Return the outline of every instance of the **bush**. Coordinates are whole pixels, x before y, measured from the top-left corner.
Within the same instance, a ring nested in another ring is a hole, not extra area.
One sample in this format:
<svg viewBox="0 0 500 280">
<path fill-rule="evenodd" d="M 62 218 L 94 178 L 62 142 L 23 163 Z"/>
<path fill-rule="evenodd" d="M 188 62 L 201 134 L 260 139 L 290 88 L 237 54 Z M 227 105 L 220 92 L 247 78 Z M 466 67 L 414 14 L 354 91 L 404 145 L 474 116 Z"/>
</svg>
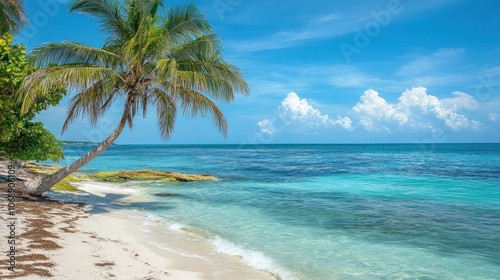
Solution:
<svg viewBox="0 0 500 280">
<path fill-rule="evenodd" d="M 38 113 L 46 109 L 50 106 L 54 106 L 58 104 L 66 92 L 63 86 L 58 87 L 45 97 L 35 100 L 34 104 L 27 113 L 21 116 L 21 106 L 16 100 L 16 93 L 24 78 L 35 70 L 27 66 L 26 51 L 26 47 L 21 45 L 12 44 L 13 38 L 10 34 L 4 34 L 0 39 L 0 149 L 0 155 L 6 157 L 11 160 L 20 160 L 25 161 L 30 160 L 41 161 L 48 160 L 57 161 L 63 158 L 62 142 L 58 141 L 54 135 L 44 128 L 43 123 L 39 122 L 32 122 Z"/>
</svg>

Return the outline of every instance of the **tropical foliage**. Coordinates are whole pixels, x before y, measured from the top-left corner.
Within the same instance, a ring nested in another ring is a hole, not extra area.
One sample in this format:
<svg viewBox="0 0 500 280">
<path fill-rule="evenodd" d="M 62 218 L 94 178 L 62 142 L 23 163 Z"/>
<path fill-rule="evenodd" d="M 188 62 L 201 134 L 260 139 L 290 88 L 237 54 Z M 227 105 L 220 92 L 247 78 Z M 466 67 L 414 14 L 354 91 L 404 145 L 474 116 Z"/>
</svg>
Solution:
<svg viewBox="0 0 500 280">
<path fill-rule="evenodd" d="M 65 92 L 63 87 L 56 87 L 50 88 L 46 96 L 42 98 L 36 98 L 28 111 L 21 117 L 21 106 L 15 103 L 13 98 L 23 79 L 31 72 L 35 70 L 27 67 L 25 46 L 12 44 L 13 38 L 10 34 L 6 33 L 0 40 L 0 150 L 0 155 L 4 156 L 10 159 L 29 160 L 41 161 L 49 159 L 56 161 L 63 158 L 63 154 L 60 143 L 53 134 L 46 130 L 41 122 L 32 122 L 37 114 L 49 106 L 58 104 Z"/>
<path fill-rule="evenodd" d="M 228 128 L 227 121 L 215 102 L 232 102 L 236 93 L 248 94 L 248 88 L 239 70 L 222 58 L 220 38 L 216 35 L 202 13 L 193 4 L 169 8 L 163 13 L 164 8 L 160 0 L 78 0 L 71 3 L 71 11 L 86 14 L 98 19 L 102 32 L 108 36 L 102 49 L 73 42 L 47 43 L 33 50 L 30 56 L 30 65 L 40 69 L 24 79 L 19 94 L 23 104 L 22 111 L 27 112 L 37 98 L 47 98 L 51 88 L 61 83 L 66 85 L 68 90 L 75 93 L 70 102 L 63 131 L 77 118 L 87 118 L 94 126 L 102 116 L 114 105 L 124 107 L 121 119 L 113 133 L 93 150 L 69 166 L 54 174 L 43 179 L 40 185 L 30 191 L 35 194 L 40 194 L 97 156 L 116 140 L 126 125 L 133 128 L 133 119 L 139 114 L 146 116 L 148 108 L 156 109 L 157 122 L 162 137 L 167 138 L 172 134 L 175 121 L 179 111 L 187 117 L 204 116 L 210 117 L 220 132 L 227 136 Z"/>
<path fill-rule="evenodd" d="M 26 13 L 25 13 L 22 0 L 0 0 L 0 37 L 2 37 L 4 33 L 9 33 L 16 34 L 26 23 Z"/>
</svg>

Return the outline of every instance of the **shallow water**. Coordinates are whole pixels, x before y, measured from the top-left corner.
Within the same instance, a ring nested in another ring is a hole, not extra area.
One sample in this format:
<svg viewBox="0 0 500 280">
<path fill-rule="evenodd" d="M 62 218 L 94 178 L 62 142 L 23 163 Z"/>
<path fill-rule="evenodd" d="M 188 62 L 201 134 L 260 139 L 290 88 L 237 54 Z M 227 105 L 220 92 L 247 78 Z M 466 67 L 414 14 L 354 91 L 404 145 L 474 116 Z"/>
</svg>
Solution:
<svg viewBox="0 0 500 280">
<path fill-rule="evenodd" d="M 129 169 L 151 169 L 195 173 L 208 173 L 218 176 L 220 180 L 213 182 L 189 183 L 128 183 L 151 202 L 131 202 L 131 206 L 142 209 L 161 219 L 167 226 L 194 232 L 213 243 L 216 249 L 223 253 L 242 256 L 244 261 L 256 267 L 269 270 L 285 279 L 497 279 L 500 274 L 500 144 L 445 144 L 425 147 L 415 145 L 273 145 L 251 146 L 114 146 L 81 170 L 90 172 Z M 67 163 L 91 148 L 87 146 L 67 146 L 65 152 Z M 173 193 L 181 196 L 159 197 L 155 193 Z"/>
</svg>

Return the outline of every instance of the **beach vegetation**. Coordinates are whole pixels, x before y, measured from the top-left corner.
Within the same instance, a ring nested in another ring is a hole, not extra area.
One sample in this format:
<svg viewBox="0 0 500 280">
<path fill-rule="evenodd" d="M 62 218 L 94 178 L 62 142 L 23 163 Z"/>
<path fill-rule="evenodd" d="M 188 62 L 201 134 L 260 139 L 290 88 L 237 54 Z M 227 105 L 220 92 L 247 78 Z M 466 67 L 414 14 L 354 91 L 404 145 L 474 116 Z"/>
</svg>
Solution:
<svg viewBox="0 0 500 280">
<path fill-rule="evenodd" d="M 85 192 L 76 187 L 73 183 L 80 183 L 88 180 L 84 175 L 77 173 L 72 174 L 66 177 L 60 182 L 54 185 L 50 190 L 53 191 L 66 192 L 77 193 L 81 193 Z M 56 172 L 62 168 L 60 166 L 48 165 L 44 165 L 36 164 L 32 162 L 27 162 L 25 166 L 28 172 L 34 175 L 39 176 L 43 176 L 52 174 Z"/>
<path fill-rule="evenodd" d="M 49 175 L 53 174 L 58 171 L 62 168 L 61 166 L 53 165 L 37 164 L 33 162 L 27 162 L 25 165 L 26 170 L 31 173 L 35 175 L 42 176 Z M 65 182 L 74 183 L 78 183 L 83 182 L 87 180 L 87 176 L 85 174 L 79 173 L 73 173 L 73 174 L 66 177 L 64 179 Z"/>
<path fill-rule="evenodd" d="M 121 108 L 121 117 L 112 133 L 91 151 L 68 166 L 53 174 L 25 186 L 28 193 L 40 195 L 106 150 L 120 135 L 126 126 L 133 127 L 135 118 L 139 115 L 145 117 L 149 109 L 156 110 L 157 122 L 161 136 L 166 139 L 171 136 L 178 113 L 188 117 L 209 117 L 221 133 L 226 136 L 228 132 L 227 120 L 217 105 L 218 102 L 232 102 L 238 93 L 247 95 L 249 90 L 240 70 L 223 59 L 221 42 L 201 11 L 192 4 L 170 7 L 165 7 L 162 0 L 74 0 L 69 3 L 71 12 L 89 15 L 99 21 L 101 30 L 107 37 L 102 48 L 98 48 L 74 42 L 47 43 L 34 49 L 29 56 L 29 66 L 40 69 L 25 78 L 17 94 L 24 113 L 28 112 L 36 99 L 46 97 L 51 87 L 63 83 L 72 94 L 63 128 L 64 132 L 76 119 L 87 118 L 93 126 L 111 108 Z"/>
<path fill-rule="evenodd" d="M 85 192 L 79 189 L 75 186 L 63 180 L 64 181 L 59 182 L 52 187 L 51 190 L 51 191 L 64 192 L 79 193 L 83 193 Z"/>
<path fill-rule="evenodd" d="M 160 181 L 183 182 L 190 182 L 212 180 L 218 179 L 216 177 L 211 175 L 205 174 L 186 174 L 174 172 L 166 172 L 150 170 L 123 170 L 125 171 L 105 172 L 98 172 L 89 176 L 92 178 L 108 182 L 112 182 L 119 183 L 117 182 L 136 181 Z"/>
<path fill-rule="evenodd" d="M 13 44 L 13 36 L 6 32 L 0 39 L 0 150 L 0 155 L 9 159 L 14 160 L 26 161 L 31 160 L 38 161 L 51 160 L 56 162 L 63 157 L 62 143 L 57 140 L 56 137 L 45 128 L 42 122 L 33 122 L 37 114 L 51 106 L 57 105 L 65 93 L 65 88 L 57 85 L 47 88 L 47 94 L 42 97 L 38 97 L 33 100 L 32 105 L 21 116 L 21 105 L 15 102 L 15 95 L 25 77 L 36 70 L 27 66 L 26 47 L 22 45 Z"/>
</svg>

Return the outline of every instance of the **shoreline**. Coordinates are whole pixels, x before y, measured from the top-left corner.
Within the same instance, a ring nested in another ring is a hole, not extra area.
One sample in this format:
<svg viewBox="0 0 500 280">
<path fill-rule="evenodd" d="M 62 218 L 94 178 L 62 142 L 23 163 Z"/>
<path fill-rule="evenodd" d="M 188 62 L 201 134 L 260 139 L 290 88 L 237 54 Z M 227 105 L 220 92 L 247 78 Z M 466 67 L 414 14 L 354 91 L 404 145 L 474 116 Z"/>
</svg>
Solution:
<svg viewBox="0 0 500 280">
<path fill-rule="evenodd" d="M 113 184 L 90 181 L 74 184 L 86 193 L 80 194 L 51 192 L 48 196 L 55 201 L 37 202 L 17 201 L 18 215 L 17 240 L 19 244 L 17 254 L 16 273 L 12 273 L 2 266 L 0 277 L 7 279 L 45 279 L 50 276 L 54 279 L 180 279 L 278 279 L 270 273 L 247 265 L 238 257 L 216 252 L 214 247 L 205 239 L 180 230 L 169 228 L 160 222 L 151 221 L 145 212 L 120 204 L 119 200 L 129 198 L 133 191 L 117 187 Z M 6 198 L 1 196 L 0 208 L 7 208 Z M 45 244 L 37 246 L 36 240 L 45 240 Z M 43 221 L 40 229 L 32 224 Z M 5 215 L 1 215 L 2 222 L 5 223 Z M 8 234 L 2 230 L 1 235 Z"/>
</svg>

